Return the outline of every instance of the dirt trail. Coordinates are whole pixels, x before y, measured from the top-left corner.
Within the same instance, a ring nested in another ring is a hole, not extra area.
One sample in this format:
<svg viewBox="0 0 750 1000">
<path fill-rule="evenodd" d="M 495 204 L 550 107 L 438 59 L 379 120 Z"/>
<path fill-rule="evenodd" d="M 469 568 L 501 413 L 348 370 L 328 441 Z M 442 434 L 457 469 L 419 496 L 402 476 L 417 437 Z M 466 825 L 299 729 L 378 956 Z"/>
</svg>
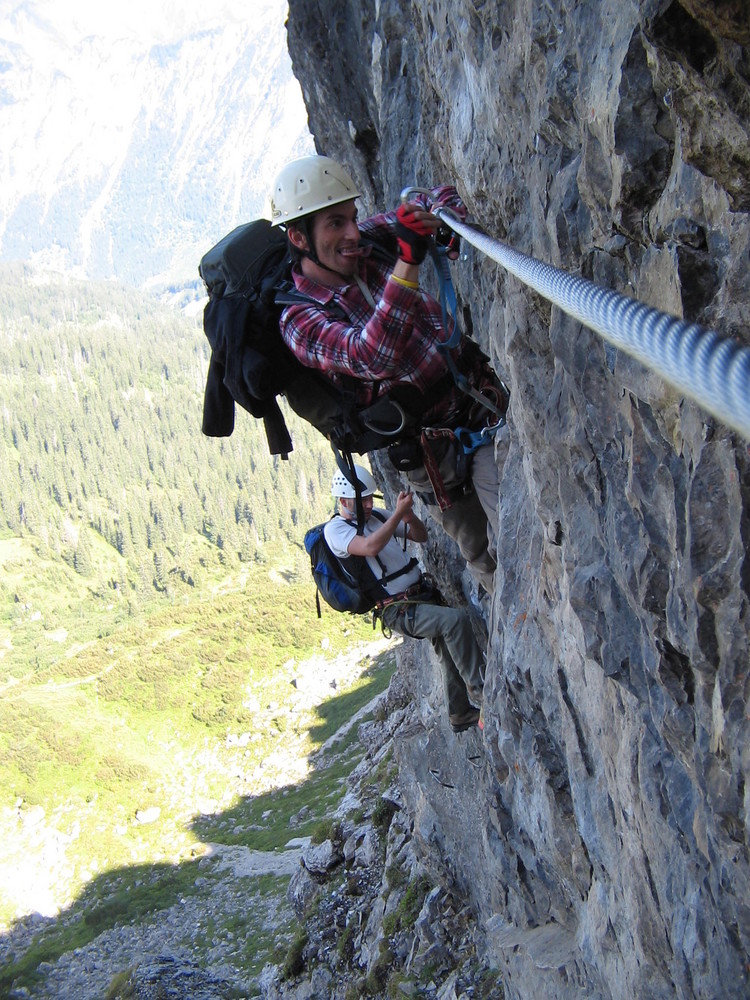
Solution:
<svg viewBox="0 0 750 1000">
<path fill-rule="evenodd" d="M 204 857 L 216 857 L 219 868 L 231 868 L 236 876 L 257 876 L 267 874 L 279 876 L 291 876 L 299 866 L 303 848 L 309 842 L 309 838 L 304 838 L 304 842 L 295 843 L 292 847 L 269 851 L 259 851 L 237 845 L 209 844 Z"/>
</svg>

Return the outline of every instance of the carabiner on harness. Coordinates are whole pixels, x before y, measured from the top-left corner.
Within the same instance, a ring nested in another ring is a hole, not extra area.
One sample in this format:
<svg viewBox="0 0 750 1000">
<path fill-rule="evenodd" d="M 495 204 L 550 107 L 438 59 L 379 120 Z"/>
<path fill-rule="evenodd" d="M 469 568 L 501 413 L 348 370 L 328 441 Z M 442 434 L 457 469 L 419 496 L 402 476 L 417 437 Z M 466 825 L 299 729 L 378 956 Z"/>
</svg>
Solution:
<svg viewBox="0 0 750 1000">
<path fill-rule="evenodd" d="M 386 437 L 396 437 L 402 433 L 408 424 L 408 419 L 404 408 L 396 401 L 385 396 L 359 413 L 360 419 L 365 427 Z"/>
<path fill-rule="evenodd" d="M 454 431 L 455 436 L 465 455 L 471 455 L 480 447 L 488 443 L 498 430 L 507 423 L 503 416 L 495 424 L 489 425 L 477 430 L 473 430 L 465 427 L 457 427 Z"/>
</svg>

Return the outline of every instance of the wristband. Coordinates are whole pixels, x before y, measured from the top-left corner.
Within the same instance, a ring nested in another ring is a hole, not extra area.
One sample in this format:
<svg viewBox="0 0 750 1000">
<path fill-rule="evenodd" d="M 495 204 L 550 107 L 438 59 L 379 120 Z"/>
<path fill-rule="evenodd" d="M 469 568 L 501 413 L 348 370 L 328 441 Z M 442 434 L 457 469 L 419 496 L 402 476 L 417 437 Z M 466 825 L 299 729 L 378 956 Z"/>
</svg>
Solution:
<svg viewBox="0 0 750 1000">
<path fill-rule="evenodd" d="M 419 286 L 418 282 L 414 282 L 400 277 L 392 273 L 389 275 L 389 279 L 397 283 L 403 287 L 414 290 L 418 290 Z"/>
</svg>

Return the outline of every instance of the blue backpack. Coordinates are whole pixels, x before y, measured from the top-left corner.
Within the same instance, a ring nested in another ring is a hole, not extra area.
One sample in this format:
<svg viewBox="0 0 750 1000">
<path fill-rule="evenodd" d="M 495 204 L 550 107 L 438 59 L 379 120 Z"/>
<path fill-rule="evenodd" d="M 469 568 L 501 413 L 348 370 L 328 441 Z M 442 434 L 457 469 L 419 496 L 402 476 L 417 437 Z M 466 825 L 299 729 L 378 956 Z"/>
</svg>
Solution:
<svg viewBox="0 0 750 1000">
<path fill-rule="evenodd" d="M 378 602 L 390 596 L 383 584 L 409 571 L 418 561 L 412 558 L 403 568 L 388 576 L 383 566 L 383 576 L 378 580 L 364 557 L 350 556 L 345 560 L 340 560 L 331 550 L 324 536 L 325 523 L 310 528 L 305 534 L 304 541 L 305 548 L 311 560 L 311 572 L 317 588 L 316 602 L 318 617 L 321 617 L 320 596 L 336 611 L 362 615 L 372 610 Z M 372 511 L 372 516 L 384 523 L 385 517 L 377 511 Z M 356 526 L 356 521 L 346 519 L 348 523 Z"/>
</svg>

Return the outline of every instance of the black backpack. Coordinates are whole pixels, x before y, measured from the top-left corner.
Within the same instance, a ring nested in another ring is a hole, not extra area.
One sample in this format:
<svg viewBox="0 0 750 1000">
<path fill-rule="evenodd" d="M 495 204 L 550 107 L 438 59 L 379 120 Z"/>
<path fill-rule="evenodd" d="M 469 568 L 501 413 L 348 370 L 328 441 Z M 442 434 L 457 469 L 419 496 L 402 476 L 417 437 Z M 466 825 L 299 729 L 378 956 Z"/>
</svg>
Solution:
<svg viewBox="0 0 750 1000">
<path fill-rule="evenodd" d="M 378 580 L 364 557 L 350 556 L 345 560 L 340 560 L 330 549 L 324 535 L 325 522 L 311 528 L 305 533 L 304 544 L 311 561 L 311 571 L 317 588 L 316 597 L 317 614 L 321 618 L 320 595 L 334 610 L 356 614 L 368 613 L 379 601 L 389 596 L 383 584 L 404 574 L 418 564 L 414 557 L 401 569 L 391 575 L 384 575 Z M 379 511 L 373 511 L 371 515 L 384 523 L 385 518 Z M 349 524 L 356 525 L 357 521 L 347 520 Z"/>
<path fill-rule="evenodd" d="M 295 412 L 318 429 L 337 449 L 363 454 L 394 442 L 387 403 L 369 417 L 354 406 L 354 391 L 342 390 L 318 371 L 302 365 L 283 342 L 279 330 L 280 313 L 287 304 L 312 301 L 297 292 L 291 280 L 291 261 L 284 232 L 263 218 L 237 227 L 205 254 L 198 268 L 210 297 L 204 311 L 204 330 L 212 350 L 206 382 L 203 415 L 203 432 L 210 436 L 230 436 L 234 428 L 235 401 L 257 418 L 263 419 L 270 452 L 286 457 L 294 448 L 276 396 L 283 395 Z"/>
</svg>

